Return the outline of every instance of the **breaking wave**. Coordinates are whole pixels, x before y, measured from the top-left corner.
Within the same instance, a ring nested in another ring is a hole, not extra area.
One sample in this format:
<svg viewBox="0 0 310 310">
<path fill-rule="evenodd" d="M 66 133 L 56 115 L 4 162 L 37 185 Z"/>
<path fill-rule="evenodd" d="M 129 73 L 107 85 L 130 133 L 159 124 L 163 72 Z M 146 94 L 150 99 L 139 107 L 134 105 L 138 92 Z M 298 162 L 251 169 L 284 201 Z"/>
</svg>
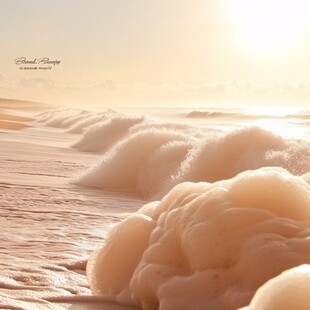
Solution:
<svg viewBox="0 0 310 310">
<path fill-rule="evenodd" d="M 245 128 L 227 133 L 205 133 L 203 137 L 201 132 L 195 135 L 177 128 L 159 128 L 153 127 L 145 128 L 143 122 L 133 127 L 125 137 L 116 143 L 103 157 L 100 163 L 74 182 L 84 186 L 108 189 L 127 190 L 136 191 L 148 197 L 161 196 L 177 184 L 186 181 L 202 182 L 200 181 L 213 182 L 231 178 L 243 171 L 256 169 L 261 167 L 272 166 L 282 167 L 296 175 L 301 175 L 310 171 L 310 147 L 308 143 L 299 141 L 285 139 L 261 128 Z"/>
<path fill-rule="evenodd" d="M 174 131 L 163 129 L 153 129 L 149 130 L 142 130 L 126 136 L 125 138 L 113 146 L 109 151 L 104 154 L 100 163 L 75 182 L 77 184 L 96 188 L 130 191 L 134 191 L 141 190 L 145 195 L 150 187 L 158 187 L 165 181 L 164 179 L 169 173 L 169 169 L 162 169 L 163 166 L 170 167 L 178 166 L 185 156 L 187 151 L 191 144 L 188 140 L 186 135 Z M 157 175 L 158 184 L 154 183 L 153 178 L 155 171 Z M 158 175 L 160 170 L 163 174 Z M 145 177 L 143 180 L 142 175 Z"/>
<path fill-rule="evenodd" d="M 230 129 L 225 131 L 223 126 L 211 126 L 206 119 L 203 123 L 185 122 L 182 116 L 178 119 L 156 120 L 142 116 L 129 116 L 109 110 L 99 113 L 70 109 L 59 109 L 41 114 L 38 120 L 47 125 L 66 129 L 72 133 L 82 133 L 80 139 L 72 146 L 81 151 L 87 151 L 103 153 L 100 161 L 91 169 L 75 179 L 73 183 L 85 186 L 111 190 L 128 191 L 138 192 L 146 197 L 161 197 L 177 184 L 188 181 L 199 182 L 213 182 L 232 178 L 242 171 L 251 170 L 271 166 L 281 167 L 296 175 L 307 174 L 310 170 L 310 144 L 306 141 L 286 139 L 268 130 L 258 127 L 244 127 L 240 129 Z M 216 112 L 202 112 L 213 117 L 217 117 L 221 115 L 240 115 L 236 113 Z"/>
<path fill-rule="evenodd" d="M 129 129 L 136 124 L 140 123 L 145 119 L 142 117 L 133 117 L 117 116 L 103 122 L 100 122 L 88 127 L 83 136 L 80 140 L 73 145 L 73 147 L 82 151 L 104 152 L 118 141 L 125 135 L 127 134 Z"/>
<path fill-rule="evenodd" d="M 71 126 L 66 132 L 80 134 L 85 132 L 89 127 L 94 125 L 94 124 L 102 122 L 107 120 L 112 116 L 110 115 L 114 115 L 117 112 L 110 111 L 106 111 L 108 112 L 104 112 L 93 115 L 88 116 L 90 117 L 84 118 L 82 119 Z"/>
<path fill-rule="evenodd" d="M 68 129 L 68 132 L 75 133 L 83 133 L 85 129 L 89 126 L 102 121 L 107 120 L 110 116 L 116 112 L 112 110 L 108 110 L 103 112 L 97 113 L 84 110 L 72 109 L 59 108 L 51 111 L 47 111 L 42 113 L 38 115 L 37 120 L 38 122 L 42 123 L 46 126 L 51 127 Z"/>
</svg>

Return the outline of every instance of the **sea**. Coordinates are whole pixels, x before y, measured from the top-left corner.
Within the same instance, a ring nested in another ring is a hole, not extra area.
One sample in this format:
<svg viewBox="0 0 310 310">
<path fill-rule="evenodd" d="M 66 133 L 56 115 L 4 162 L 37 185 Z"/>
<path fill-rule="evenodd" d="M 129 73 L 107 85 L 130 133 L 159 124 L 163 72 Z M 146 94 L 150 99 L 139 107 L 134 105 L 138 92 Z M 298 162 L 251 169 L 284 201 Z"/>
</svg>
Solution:
<svg viewBox="0 0 310 310">
<path fill-rule="evenodd" d="M 298 272 L 291 269 L 310 262 L 310 110 L 301 109 L 187 108 L 105 108 L 92 110 L 1 100 L 0 102 L 0 247 L 0 309 L 156 309 L 165 310 L 186 309 L 289 309 L 268 305 L 262 308 L 263 301 L 284 298 L 289 295 L 284 284 L 283 294 L 267 296 L 263 288 L 273 278 L 278 288 L 282 271 L 290 272 L 298 289 Z M 303 302 L 296 304 L 294 310 L 307 304 L 306 293 Z"/>
</svg>

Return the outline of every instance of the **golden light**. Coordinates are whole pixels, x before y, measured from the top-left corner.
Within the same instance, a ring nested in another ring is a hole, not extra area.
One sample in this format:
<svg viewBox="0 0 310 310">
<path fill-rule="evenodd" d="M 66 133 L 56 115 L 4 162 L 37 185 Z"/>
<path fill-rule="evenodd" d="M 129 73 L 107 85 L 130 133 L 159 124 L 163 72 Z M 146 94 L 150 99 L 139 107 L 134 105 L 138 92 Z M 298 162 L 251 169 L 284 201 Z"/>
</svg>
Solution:
<svg viewBox="0 0 310 310">
<path fill-rule="evenodd" d="M 282 107 L 277 106 L 273 106 L 271 105 L 269 106 L 257 106 L 249 109 L 249 111 L 252 115 L 253 114 L 260 116 L 274 116 L 276 117 L 281 116 L 292 115 L 296 114 L 300 112 L 300 110 L 294 107 L 280 106 Z"/>
<path fill-rule="evenodd" d="M 295 107 L 280 106 L 273 106 L 259 106 L 248 109 L 248 113 L 251 115 L 253 114 L 259 117 L 254 123 L 255 125 L 269 131 L 275 132 L 277 134 L 287 138 L 293 138 L 300 137 L 304 135 L 304 129 L 298 123 L 298 115 L 303 111 Z M 294 115 L 296 115 L 296 119 L 294 119 Z"/>
<path fill-rule="evenodd" d="M 271 118 L 263 118 L 256 121 L 255 125 L 269 131 L 271 131 L 285 138 L 293 138 L 302 137 L 303 139 L 307 139 L 307 136 L 304 136 L 304 128 L 296 123 L 292 122 L 291 121 L 287 119 Z"/>
<path fill-rule="evenodd" d="M 248 44 L 259 51 L 265 50 L 271 52 L 278 49 L 288 48 L 292 44 L 296 43 L 305 36 L 306 31 L 309 26 L 310 20 L 309 16 L 310 8 L 310 0 L 230 0 L 232 19 L 239 25 L 241 38 L 244 44 Z"/>
</svg>

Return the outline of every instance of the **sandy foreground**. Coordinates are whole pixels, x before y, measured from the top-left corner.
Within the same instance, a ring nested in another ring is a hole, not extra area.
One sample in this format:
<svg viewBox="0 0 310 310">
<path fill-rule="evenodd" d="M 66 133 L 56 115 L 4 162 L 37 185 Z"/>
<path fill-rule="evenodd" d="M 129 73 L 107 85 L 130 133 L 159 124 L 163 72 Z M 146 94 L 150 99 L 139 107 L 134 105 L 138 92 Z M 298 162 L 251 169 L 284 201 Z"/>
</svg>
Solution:
<svg viewBox="0 0 310 310">
<path fill-rule="evenodd" d="M 37 125 L 29 115 L 29 111 L 23 114 L 19 109 L 15 114 L 10 104 L 10 110 L 4 109 L 0 110 L 0 165 L 1 169 L 0 186 L 1 227 L 0 238 L 1 242 L 0 265 L 0 309 L 104 309 L 134 309 L 113 303 L 98 301 L 91 294 L 85 274 L 86 263 L 90 253 L 102 243 L 109 228 L 143 205 L 145 201 L 120 193 L 104 192 L 71 185 L 70 181 L 77 173 L 94 164 L 98 159 L 98 155 L 80 152 L 69 147 L 76 139 L 76 135 L 62 132 L 58 129 L 48 128 Z"/>
<path fill-rule="evenodd" d="M 35 120 L 33 119 L 35 118 L 21 116 L 13 114 L 5 113 L 1 112 L 1 103 L 0 106 L 0 129 L 5 129 L 18 130 L 31 127 L 32 126 L 28 123 Z"/>
<path fill-rule="evenodd" d="M 30 127 L 31 126 L 28 126 L 24 124 L 14 122 L 4 121 L 0 121 L 0 127 L 1 129 L 5 129 L 18 130 Z"/>
</svg>

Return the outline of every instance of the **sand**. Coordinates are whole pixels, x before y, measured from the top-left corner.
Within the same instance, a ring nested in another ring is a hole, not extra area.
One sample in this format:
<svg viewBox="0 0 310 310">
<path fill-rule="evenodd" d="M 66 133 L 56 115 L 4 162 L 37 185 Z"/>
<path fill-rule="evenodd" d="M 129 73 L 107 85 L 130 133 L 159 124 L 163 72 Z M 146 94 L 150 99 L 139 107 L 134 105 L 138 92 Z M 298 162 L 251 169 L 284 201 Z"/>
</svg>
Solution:
<svg viewBox="0 0 310 310">
<path fill-rule="evenodd" d="M 18 130 L 31 127 L 31 126 L 24 124 L 14 122 L 2 121 L 0 119 L 0 129 L 7 129 L 14 130 Z"/>
<path fill-rule="evenodd" d="M 29 122 L 34 120 L 34 118 L 20 116 L 12 114 L 4 113 L 0 113 L 0 119 L 5 120 L 13 121 L 24 122 Z"/>
<path fill-rule="evenodd" d="M 102 309 L 91 295 L 85 273 L 86 263 L 89 255 L 102 241 L 109 228 L 142 205 L 143 201 L 130 196 L 81 188 L 69 184 L 71 178 L 86 168 L 91 166 L 98 156 L 93 154 L 84 154 L 67 147 L 77 138 L 74 134 L 60 134 L 60 130 L 12 123 L 12 129 L 0 133 L 0 158 L 1 176 L 0 185 L 1 229 L 0 238 L 1 242 L 0 267 L 0 309 Z M 133 309 L 115 304 L 103 303 L 106 309 Z M 64 297 L 84 295 L 88 296 L 67 302 Z M 58 298 L 56 303 L 46 301 L 49 297 Z M 10 113 L 10 119 L 16 120 L 20 117 Z M 21 110 L 15 111 L 20 114 Z"/>
<path fill-rule="evenodd" d="M 28 123 L 28 125 L 26 122 L 30 122 L 34 120 L 34 118 L 20 116 L 12 114 L 5 113 L 1 113 L 1 109 L 0 112 L 0 129 L 20 130 L 23 129 L 31 127 L 32 126 Z"/>
</svg>

